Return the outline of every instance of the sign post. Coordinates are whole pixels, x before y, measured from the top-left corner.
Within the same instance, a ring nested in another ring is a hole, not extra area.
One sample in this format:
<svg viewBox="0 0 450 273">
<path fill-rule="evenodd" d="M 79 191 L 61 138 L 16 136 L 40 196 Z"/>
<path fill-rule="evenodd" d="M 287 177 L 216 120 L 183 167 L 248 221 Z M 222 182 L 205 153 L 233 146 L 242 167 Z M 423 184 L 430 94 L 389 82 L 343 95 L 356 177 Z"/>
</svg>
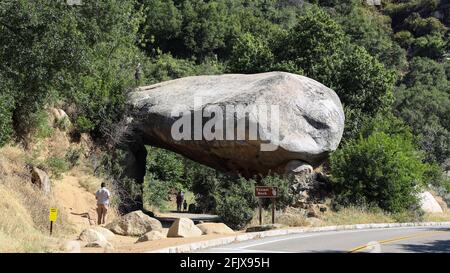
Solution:
<svg viewBox="0 0 450 273">
<path fill-rule="evenodd" d="M 272 224 L 276 223 L 275 222 L 275 202 L 276 204 L 275 200 L 277 199 L 273 198 L 272 199 Z"/>
<path fill-rule="evenodd" d="M 52 235 L 53 226 L 53 222 L 56 222 L 58 210 L 57 208 L 50 208 L 49 212 L 50 228 L 50 235 Z"/>
<path fill-rule="evenodd" d="M 262 224 L 262 203 L 261 199 L 264 198 L 268 198 L 272 200 L 272 224 L 276 223 L 275 222 L 275 215 L 276 199 L 278 195 L 278 189 L 277 187 L 263 186 L 256 186 L 255 189 L 255 196 L 260 199 L 259 200 L 259 221 L 261 226 Z"/>
</svg>

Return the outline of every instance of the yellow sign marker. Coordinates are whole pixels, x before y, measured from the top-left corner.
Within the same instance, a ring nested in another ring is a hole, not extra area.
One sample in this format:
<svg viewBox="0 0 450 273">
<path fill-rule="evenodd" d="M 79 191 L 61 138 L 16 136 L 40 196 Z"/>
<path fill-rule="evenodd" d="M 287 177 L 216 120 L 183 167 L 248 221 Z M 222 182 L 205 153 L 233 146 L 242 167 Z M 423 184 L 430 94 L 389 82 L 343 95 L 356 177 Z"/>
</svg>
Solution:
<svg viewBox="0 0 450 273">
<path fill-rule="evenodd" d="M 56 208 L 50 208 L 49 213 L 49 219 L 51 222 L 55 222 L 57 218 L 58 209 Z"/>
</svg>

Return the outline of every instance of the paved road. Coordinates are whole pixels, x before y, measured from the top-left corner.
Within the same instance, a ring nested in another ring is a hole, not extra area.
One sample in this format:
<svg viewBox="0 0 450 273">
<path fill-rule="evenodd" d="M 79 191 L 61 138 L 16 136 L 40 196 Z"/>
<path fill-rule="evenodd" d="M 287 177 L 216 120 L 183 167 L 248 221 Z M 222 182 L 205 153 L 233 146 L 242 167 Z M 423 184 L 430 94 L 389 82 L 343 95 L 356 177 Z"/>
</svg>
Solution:
<svg viewBox="0 0 450 273">
<path fill-rule="evenodd" d="M 172 224 L 177 218 L 188 218 L 192 220 L 195 224 L 199 223 L 200 221 L 205 222 L 216 222 L 220 221 L 220 217 L 216 215 L 208 214 L 198 214 L 183 212 L 168 212 L 164 213 L 160 213 L 157 215 L 151 216 L 157 219 L 162 223 L 163 227 L 169 228 Z"/>
<path fill-rule="evenodd" d="M 315 232 L 271 237 L 226 245 L 214 248 L 200 250 L 199 252 L 243 253 L 271 253 L 306 252 L 310 253 L 323 252 L 361 252 L 384 253 L 441 253 L 443 252 L 450 253 L 450 226 L 446 227 L 412 227 L 342 231 L 326 232 Z"/>
</svg>

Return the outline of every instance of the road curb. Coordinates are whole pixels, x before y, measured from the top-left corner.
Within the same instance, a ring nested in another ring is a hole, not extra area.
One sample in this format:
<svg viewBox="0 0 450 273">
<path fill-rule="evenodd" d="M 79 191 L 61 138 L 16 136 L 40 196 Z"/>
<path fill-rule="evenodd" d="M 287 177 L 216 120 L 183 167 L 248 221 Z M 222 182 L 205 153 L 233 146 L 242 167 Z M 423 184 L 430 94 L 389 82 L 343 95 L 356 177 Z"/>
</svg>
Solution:
<svg viewBox="0 0 450 273">
<path fill-rule="evenodd" d="M 255 239 L 292 234 L 297 234 L 309 232 L 341 231 L 346 230 L 372 229 L 385 228 L 408 227 L 437 226 L 446 226 L 450 225 L 450 222 L 410 222 L 408 223 L 380 223 L 366 224 L 344 225 L 317 227 L 294 228 L 247 233 L 215 239 L 180 245 L 171 247 L 164 248 L 146 252 L 147 253 L 184 253 L 207 248 L 220 246 L 236 242 L 240 242 Z"/>
</svg>

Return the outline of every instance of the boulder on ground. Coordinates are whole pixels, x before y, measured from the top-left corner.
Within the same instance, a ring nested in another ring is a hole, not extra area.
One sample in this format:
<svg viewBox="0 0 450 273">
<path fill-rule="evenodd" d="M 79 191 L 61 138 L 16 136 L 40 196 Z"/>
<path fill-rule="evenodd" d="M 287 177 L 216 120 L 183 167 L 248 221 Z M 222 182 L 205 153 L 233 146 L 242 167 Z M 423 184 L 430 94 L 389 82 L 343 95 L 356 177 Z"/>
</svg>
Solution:
<svg viewBox="0 0 450 273">
<path fill-rule="evenodd" d="M 79 242 L 78 241 L 68 240 L 63 243 L 60 248 L 64 253 L 80 253 L 81 251 L 81 247 Z"/>
<path fill-rule="evenodd" d="M 174 221 L 174 222 L 169 229 L 167 236 L 168 237 L 182 237 L 186 238 L 200 236 L 202 235 L 202 231 L 197 227 L 191 219 L 187 218 L 179 218 Z"/>
<path fill-rule="evenodd" d="M 129 213 L 116 219 L 105 227 L 113 232 L 113 233 L 126 236 L 140 236 L 150 231 L 157 230 L 162 230 L 162 226 L 160 221 L 145 214 L 142 211 L 138 210 Z"/>
<path fill-rule="evenodd" d="M 422 210 L 429 213 L 442 213 L 443 211 L 440 205 L 439 204 L 430 192 L 426 191 L 419 194 L 419 196 Z"/>
<path fill-rule="evenodd" d="M 101 248 L 110 249 L 110 250 L 114 249 L 113 245 L 109 242 L 108 241 L 104 241 L 98 240 L 100 241 L 96 241 L 88 243 L 85 247 L 97 248 Z"/>
<path fill-rule="evenodd" d="M 79 237 L 80 240 L 86 242 L 103 241 L 107 241 L 106 237 L 103 234 L 96 230 L 91 228 L 89 228 L 82 231 Z"/>
<path fill-rule="evenodd" d="M 32 183 L 38 186 L 46 195 L 50 194 L 51 190 L 51 184 L 50 179 L 48 175 L 45 171 L 40 169 L 36 167 L 32 167 L 32 172 L 31 179 Z"/>
<path fill-rule="evenodd" d="M 155 230 L 146 233 L 137 239 L 136 243 L 140 242 L 151 241 L 158 240 L 166 238 L 166 235 L 164 234 L 160 231 Z"/>
<path fill-rule="evenodd" d="M 100 226 L 95 226 L 97 227 L 91 228 L 100 233 L 108 240 L 112 239 L 115 236 L 113 232 L 110 231 L 110 230 Z"/>
<path fill-rule="evenodd" d="M 51 108 L 50 111 L 52 114 L 54 118 L 55 123 L 64 126 L 62 127 L 70 126 L 71 123 L 69 117 L 65 111 L 61 109 L 53 108 Z"/>
<path fill-rule="evenodd" d="M 144 144 L 165 148 L 181 154 L 195 161 L 222 171 L 239 173 L 247 177 L 272 172 L 284 172 L 287 164 L 293 160 L 304 162 L 314 167 L 319 166 L 339 145 L 344 129 L 344 111 L 339 98 L 333 90 L 314 80 L 303 76 L 282 72 L 271 72 L 258 74 L 235 74 L 187 77 L 138 88 L 129 94 L 128 102 L 132 109 L 130 113 L 129 125 L 136 133 L 135 139 L 144 150 Z M 209 118 L 198 119 L 200 124 L 194 122 L 192 128 L 183 128 L 190 127 L 192 119 L 202 115 Z M 213 135 L 201 135 L 211 127 L 215 127 Z M 260 128 L 259 134 L 249 133 L 250 128 Z M 217 121 L 221 128 L 212 126 Z M 189 125 L 183 126 L 185 119 Z M 239 136 L 239 140 L 236 134 L 239 129 Z M 182 117 L 178 113 L 185 113 Z"/>
<path fill-rule="evenodd" d="M 204 235 L 213 234 L 233 234 L 235 233 L 233 230 L 223 223 L 203 223 L 195 225 L 202 231 L 202 232 Z"/>
<path fill-rule="evenodd" d="M 56 121 L 60 121 L 64 119 L 64 118 L 68 118 L 68 116 L 64 110 L 55 108 L 51 108 L 50 111 L 54 117 Z"/>
</svg>

